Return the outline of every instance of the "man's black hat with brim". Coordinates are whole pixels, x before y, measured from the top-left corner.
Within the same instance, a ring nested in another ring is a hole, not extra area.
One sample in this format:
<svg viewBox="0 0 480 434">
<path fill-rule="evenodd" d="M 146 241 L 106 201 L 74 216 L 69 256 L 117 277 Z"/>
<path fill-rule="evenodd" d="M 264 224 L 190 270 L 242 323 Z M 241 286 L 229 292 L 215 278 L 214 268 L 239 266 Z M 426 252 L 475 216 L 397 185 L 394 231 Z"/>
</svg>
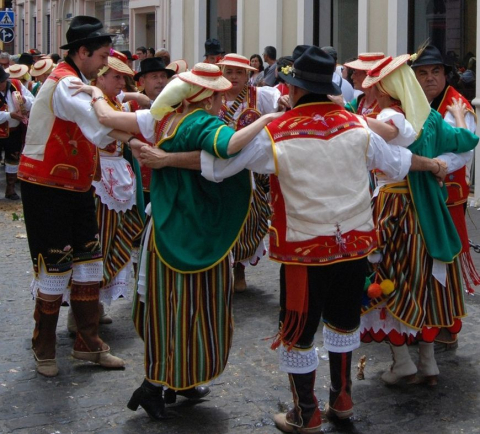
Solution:
<svg viewBox="0 0 480 434">
<path fill-rule="evenodd" d="M 146 58 L 140 62 L 140 71 L 135 74 L 134 79 L 136 82 L 143 75 L 150 72 L 164 71 L 168 76 L 168 78 L 172 77 L 175 73 L 172 69 L 168 69 L 162 59 L 158 57 L 151 58 Z"/>
<path fill-rule="evenodd" d="M 342 93 L 340 87 L 331 81 L 335 70 L 336 65 L 333 57 L 329 55 L 316 46 L 309 46 L 295 61 L 293 67 L 285 67 L 279 72 L 279 76 L 287 83 L 306 90 L 311 93 L 329 95 L 339 95 Z"/>
<path fill-rule="evenodd" d="M 112 37 L 116 35 L 112 34 L 106 33 L 103 30 L 103 25 L 101 21 L 94 17 L 88 16 L 83 16 L 79 15 L 74 17 L 71 22 L 66 34 L 67 43 L 59 48 L 64 49 L 69 49 L 82 46 L 95 40 Z"/>
<path fill-rule="evenodd" d="M 419 66 L 442 65 L 444 66 L 445 72 L 447 74 L 452 70 L 452 66 L 446 63 L 439 49 L 432 45 L 428 45 L 418 54 L 412 55 L 411 60 L 411 67 L 414 69 Z"/>
</svg>

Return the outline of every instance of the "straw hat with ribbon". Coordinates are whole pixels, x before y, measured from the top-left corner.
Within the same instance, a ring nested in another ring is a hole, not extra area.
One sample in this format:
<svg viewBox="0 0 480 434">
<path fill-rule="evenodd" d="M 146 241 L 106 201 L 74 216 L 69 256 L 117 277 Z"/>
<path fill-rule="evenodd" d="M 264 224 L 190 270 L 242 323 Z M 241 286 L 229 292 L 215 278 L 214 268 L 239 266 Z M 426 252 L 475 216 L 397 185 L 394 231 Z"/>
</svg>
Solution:
<svg viewBox="0 0 480 434">
<path fill-rule="evenodd" d="M 27 65 L 21 64 L 14 64 L 16 65 L 11 65 L 6 71 L 10 74 L 10 78 L 17 79 L 23 79 L 26 74 L 27 74 L 29 69 Z"/>
<path fill-rule="evenodd" d="M 362 84 L 362 87 L 367 88 L 371 87 L 393 72 L 396 69 L 407 62 L 410 58 L 410 54 L 405 54 L 394 58 L 390 56 L 376 62 L 368 72 L 366 77 Z"/>
<path fill-rule="evenodd" d="M 367 71 L 371 69 L 378 61 L 384 59 L 385 57 L 384 53 L 380 52 L 376 52 L 374 53 L 360 53 L 357 59 L 353 61 L 344 64 L 344 66 L 352 69 L 359 70 Z"/>
<path fill-rule="evenodd" d="M 127 60 L 127 56 L 115 50 L 111 50 L 110 54 L 108 58 L 108 66 L 105 66 L 99 70 L 98 77 L 104 74 L 110 69 L 114 70 L 117 72 L 127 75 L 132 76 L 136 73 L 126 64 Z"/>
<path fill-rule="evenodd" d="M 412 125 L 417 134 L 420 132 L 426 120 L 430 114 L 431 108 L 425 95 L 411 68 L 406 63 L 409 59 L 411 55 L 405 54 L 395 58 L 389 57 L 379 61 L 371 70 L 367 72 L 367 76 L 363 82 L 362 87 L 367 88 L 377 85 L 381 92 L 387 93 L 390 97 L 399 101 L 407 119 Z"/>
<path fill-rule="evenodd" d="M 35 63 L 32 67 L 30 73 L 33 77 L 37 77 L 50 72 L 53 68 L 54 67 L 53 60 L 49 58 L 45 59 L 41 59 L 36 62 Z"/>
<path fill-rule="evenodd" d="M 188 71 L 188 65 L 186 61 L 182 59 L 180 59 L 172 62 L 168 65 L 166 67 L 167 69 L 171 69 L 172 70 L 177 74 L 182 73 Z"/>
<path fill-rule="evenodd" d="M 216 92 L 222 92 L 230 89 L 232 85 L 223 75 L 221 70 L 216 65 L 203 63 L 198 63 L 189 71 L 178 74 L 178 78 L 170 81 L 153 103 L 150 112 L 155 119 L 160 119 L 166 114 L 173 111 L 183 100 L 187 100 L 190 104 L 202 101 L 211 96 Z"/>
<path fill-rule="evenodd" d="M 215 64 L 221 67 L 231 66 L 232 67 L 242 68 L 251 71 L 257 71 L 259 70 L 251 66 L 250 67 L 250 62 L 248 58 L 235 53 L 231 53 L 224 56 L 221 61 Z"/>
</svg>

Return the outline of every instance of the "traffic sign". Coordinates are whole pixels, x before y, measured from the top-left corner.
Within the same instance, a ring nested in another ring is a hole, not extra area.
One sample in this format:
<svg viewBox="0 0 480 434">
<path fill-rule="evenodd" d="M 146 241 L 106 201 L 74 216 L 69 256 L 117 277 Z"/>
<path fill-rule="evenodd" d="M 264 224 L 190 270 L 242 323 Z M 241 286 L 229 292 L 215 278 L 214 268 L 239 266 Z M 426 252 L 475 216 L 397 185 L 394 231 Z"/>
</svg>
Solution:
<svg viewBox="0 0 480 434">
<path fill-rule="evenodd" d="M 14 11 L 0 11 L 0 27 L 9 27 L 13 28 L 14 27 L 15 15 Z"/>
<path fill-rule="evenodd" d="M 5 43 L 9 43 L 13 41 L 15 34 L 14 36 L 14 31 L 12 28 L 8 28 L 2 27 L 4 28 L 0 28 L 0 40 Z"/>
</svg>

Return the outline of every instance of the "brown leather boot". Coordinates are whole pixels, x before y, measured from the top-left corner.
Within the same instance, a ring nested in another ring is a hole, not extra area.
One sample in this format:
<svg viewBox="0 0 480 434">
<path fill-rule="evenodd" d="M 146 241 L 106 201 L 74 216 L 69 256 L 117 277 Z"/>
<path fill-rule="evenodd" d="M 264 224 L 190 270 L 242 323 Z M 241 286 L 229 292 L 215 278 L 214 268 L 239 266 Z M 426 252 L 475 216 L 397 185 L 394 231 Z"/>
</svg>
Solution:
<svg viewBox="0 0 480 434">
<path fill-rule="evenodd" d="M 58 369 L 55 358 L 56 342 L 56 330 L 60 308 L 62 301 L 62 295 L 52 301 L 43 299 L 37 295 L 34 314 L 35 327 L 32 339 L 32 348 L 36 362 L 36 368 L 38 373 L 47 377 L 55 377 L 58 373 Z"/>
<path fill-rule="evenodd" d="M 274 416 L 274 421 L 277 428 L 284 432 L 290 433 L 311 434 L 321 433 L 321 413 L 318 407 L 318 402 L 315 396 L 314 390 L 316 370 L 306 374 L 289 374 L 289 378 L 294 402 L 294 408 L 285 414 L 278 414 Z"/>
<path fill-rule="evenodd" d="M 99 364 L 104 367 L 115 369 L 124 368 L 125 365 L 123 360 L 110 354 L 110 347 L 100 339 L 98 335 L 99 315 L 99 283 L 83 285 L 72 284 L 70 301 L 77 328 L 76 338 L 72 355 L 75 358 L 88 361 Z"/>
<path fill-rule="evenodd" d="M 5 198 L 12 200 L 19 200 L 20 198 L 16 192 L 15 191 L 15 183 L 17 179 L 17 174 L 15 173 L 6 173 L 6 183 Z"/>
</svg>

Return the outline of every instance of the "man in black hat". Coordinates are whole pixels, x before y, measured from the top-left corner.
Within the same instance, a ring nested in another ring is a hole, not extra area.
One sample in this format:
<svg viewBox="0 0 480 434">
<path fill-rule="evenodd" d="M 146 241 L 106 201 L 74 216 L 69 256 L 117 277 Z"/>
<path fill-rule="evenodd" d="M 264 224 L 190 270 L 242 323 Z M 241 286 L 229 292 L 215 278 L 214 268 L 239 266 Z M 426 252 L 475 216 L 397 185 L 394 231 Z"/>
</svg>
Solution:
<svg viewBox="0 0 480 434">
<path fill-rule="evenodd" d="M 365 123 L 328 99 L 327 95 L 340 95 L 340 88 L 331 81 L 335 66 L 334 59 L 317 47 L 310 46 L 295 60 L 293 67 L 284 67 L 279 75 L 288 85 L 292 109 L 271 123 L 237 156 L 228 160 L 216 159 L 202 152 L 202 175 L 217 183 L 245 168 L 255 172 L 271 174 L 271 192 L 273 211 L 270 234 L 270 258 L 282 264 L 280 279 L 280 332 L 272 347 L 279 348 L 280 369 L 288 373 L 295 407 L 286 414 L 277 414 L 274 419 L 277 427 L 284 432 L 321 433 L 321 415 L 314 392 L 316 369 L 319 363 L 314 343 L 315 334 L 321 318 L 324 322 L 323 341 L 329 355 L 331 384 L 329 402 L 326 409 L 327 416 L 334 419 L 348 419 L 353 413 L 351 394 L 351 352 L 360 346 L 360 313 L 367 269 L 367 255 L 375 248 L 376 238 L 370 204 L 368 169 L 378 168 L 399 181 L 411 170 L 441 171 L 442 177 L 446 173 L 431 159 L 412 155 L 408 149 L 386 144 L 378 135 L 368 131 Z M 170 158 L 157 148 L 156 155 L 163 155 L 167 164 Z"/>
<path fill-rule="evenodd" d="M 472 133 L 476 133 L 476 117 L 473 108 L 467 99 L 447 83 L 447 76 L 453 68 L 446 63 L 438 48 L 432 45 L 428 45 L 412 56 L 411 66 L 432 108 L 438 111 L 447 123 L 454 127 L 458 126 L 452 114 L 447 110 L 448 106 L 459 100 L 465 104 L 467 111 L 465 118 L 466 126 Z M 465 208 L 470 191 L 469 184 L 469 169 L 473 156 L 473 151 L 461 154 L 447 154 L 437 157 L 445 162 L 448 167 L 448 176 L 445 183 L 448 196 L 447 205 L 462 242 L 462 251 L 459 260 L 465 284 L 468 292 L 474 293 L 473 285 L 480 285 L 480 276 L 476 270 L 470 254 L 470 249 L 465 217 Z M 457 336 L 458 328 L 443 328 L 436 339 L 436 351 L 450 350 L 458 347 Z M 457 304 L 464 304 L 462 277 L 459 273 L 458 265 L 456 261 L 448 266 L 451 282 L 459 284 L 453 287 L 457 293 Z"/>
<path fill-rule="evenodd" d="M 85 95 L 73 96 L 72 83 L 95 79 L 100 68 L 106 66 L 111 48 L 111 35 L 104 33 L 101 21 L 90 16 L 75 16 L 66 34 L 67 43 L 60 48 L 68 50 L 65 60 L 54 69 L 38 93 L 29 121 L 25 146 L 20 162 L 19 178 L 23 181 L 21 187 L 27 233 L 35 274 L 33 291 L 36 301 L 34 316 L 35 322 L 32 344 L 38 372 L 47 377 L 57 376 L 58 372 L 55 355 L 56 329 L 60 306 L 67 295 L 78 327 L 72 354 L 74 358 L 93 362 L 107 368 L 124 368 L 123 360 L 110 354 L 110 347 L 98 337 L 99 309 L 99 284 L 103 276 L 102 257 L 91 182 L 97 178 L 99 160 L 97 147 L 106 147 L 114 138 L 126 141 L 130 135 L 117 135 L 110 129 L 101 125 L 91 107 L 96 101 Z"/>
<path fill-rule="evenodd" d="M 156 57 L 151 58 L 147 58 L 141 61 L 140 66 L 140 71 L 135 74 L 134 80 L 139 82 L 140 85 L 143 89 L 142 93 L 148 96 L 152 103 L 164 88 L 168 82 L 168 81 L 175 73 L 172 69 L 167 69 L 162 59 Z"/>
<path fill-rule="evenodd" d="M 205 45 L 204 63 L 208 63 L 215 64 L 221 60 L 221 56 L 224 52 L 221 47 L 220 41 L 216 39 L 207 39 L 204 45 Z"/>
</svg>

